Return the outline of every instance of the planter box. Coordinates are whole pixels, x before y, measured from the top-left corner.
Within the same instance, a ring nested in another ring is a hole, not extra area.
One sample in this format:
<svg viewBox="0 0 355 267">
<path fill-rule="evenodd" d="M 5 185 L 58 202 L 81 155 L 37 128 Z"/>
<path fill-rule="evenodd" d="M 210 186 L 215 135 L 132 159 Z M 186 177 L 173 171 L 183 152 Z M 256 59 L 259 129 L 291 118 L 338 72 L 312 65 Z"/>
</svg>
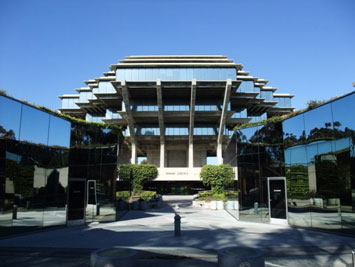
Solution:
<svg viewBox="0 0 355 267">
<path fill-rule="evenodd" d="M 321 198 L 314 198 L 312 199 L 313 201 L 313 205 L 319 207 L 323 208 L 323 199 Z"/>
<path fill-rule="evenodd" d="M 339 206 L 340 204 L 340 199 L 338 198 L 331 198 L 327 200 L 327 205 L 330 206 Z"/>
<path fill-rule="evenodd" d="M 223 201 L 207 201 L 199 200 L 195 200 L 192 202 L 192 206 L 202 208 L 214 210 L 224 210 L 222 209 L 231 210 L 239 210 L 239 202 L 238 200 L 228 201 L 224 203 Z"/>
<path fill-rule="evenodd" d="M 228 200 L 225 204 L 225 209 L 228 210 L 239 210 L 239 201 L 237 200 Z"/>
<path fill-rule="evenodd" d="M 146 210 L 148 207 L 148 205 L 146 201 L 139 201 L 139 209 L 142 210 Z"/>
<path fill-rule="evenodd" d="M 133 210 L 138 210 L 139 208 L 139 201 L 137 200 L 132 202 L 131 203 L 130 208 Z"/>
<path fill-rule="evenodd" d="M 127 202 L 123 200 L 119 201 L 117 203 L 117 210 L 128 210 L 129 208 L 129 206 Z"/>
<path fill-rule="evenodd" d="M 216 201 L 216 209 L 219 210 L 224 210 L 224 202 L 222 201 Z"/>
<path fill-rule="evenodd" d="M 210 204 L 210 209 L 212 210 L 216 210 L 217 208 L 217 201 L 211 201 Z"/>
</svg>

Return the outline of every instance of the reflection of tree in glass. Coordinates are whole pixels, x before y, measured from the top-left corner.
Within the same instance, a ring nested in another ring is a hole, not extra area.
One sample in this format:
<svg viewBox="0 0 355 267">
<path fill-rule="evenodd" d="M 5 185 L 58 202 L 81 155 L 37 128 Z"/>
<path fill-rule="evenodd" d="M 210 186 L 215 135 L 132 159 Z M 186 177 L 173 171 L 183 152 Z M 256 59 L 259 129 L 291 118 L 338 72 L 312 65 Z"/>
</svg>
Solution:
<svg viewBox="0 0 355 267">
<path fill-rule="evenodd" d="M 342 198 L 342 203 L 346 202 L 351 203 L 351 187 L 350 176 L 349 151 L 345 151 L 336 155 L 331 153 L 323 155 L 316 156 L 316 160 L 315 164 L 316 168 L 317 186 L 317 192 L 325 198 Z"/>
<path fill-rule="evenodd" d="M 0 127 L 0 134 L 1 134 L 0 136 L 5 139 L 10 139 L 14 140 L 16 139 L 14 131 L 11 129 L 8 131 L 4 128 L 1 126 Z"/>
<path fill-rule="evenodd" d="M 307 166 L 297 164 L 286 168 L 287 190 L 288 198 L 295 198 L 302 199 L 306 197 L 306 196 L 309 192 L 308 170 Z"/>
</svg>

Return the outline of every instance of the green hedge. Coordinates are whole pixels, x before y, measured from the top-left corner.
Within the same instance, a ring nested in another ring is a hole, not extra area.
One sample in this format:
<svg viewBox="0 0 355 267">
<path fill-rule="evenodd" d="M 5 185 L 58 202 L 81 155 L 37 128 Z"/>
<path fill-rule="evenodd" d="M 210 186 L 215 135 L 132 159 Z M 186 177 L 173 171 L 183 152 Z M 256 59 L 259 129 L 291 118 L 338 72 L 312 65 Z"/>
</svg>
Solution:
<svg viewBox="0 0 355 267">
<path fill-rule="evenodd" d="M 200 177 L 204 185 L 211 186 L 212 195 L 221 194 L 225 193 L 224 192 L 224 188 L 232 183 L 235 177 L 235 175 L 232 166 L 228 164 L 222 164 L 217 166 L 215 165 L 205 165 L 202 169 L 200 175 Z"/>
<path fill-rule="evenodd" d="M 124 200 L 128 200 L 130 197 L 130 192 L 128 191 L 117 191 L 116 194 L 116 198 L 117 200 L 121 199 Z"/>
<path fill-rule="evenodd" d="M 207 201 L 216 200 L 221 200 L 225 202 L 225 201 L 232 200 L 238 200 L 238 192 L 236 191 L 229 190 L 222 193 L 218 193 L 212 194 L 212 191 L 203 191 L 199 192 L 198 197 L 199 200 Z"/>
<path fill-rule="evenodd" d="M 135 193 L 141 192 L 143 189 L 143 185 L 147 182 L 152 180 L 157 177 L 158 173 L 157 167 L 155 165 L 149 164 L 137 165 L 139 164 L 121 164 L 118 168 L 119 177 L 124 180 L 130 183 L 132 188 L 132 191 Z"/>
</svg>

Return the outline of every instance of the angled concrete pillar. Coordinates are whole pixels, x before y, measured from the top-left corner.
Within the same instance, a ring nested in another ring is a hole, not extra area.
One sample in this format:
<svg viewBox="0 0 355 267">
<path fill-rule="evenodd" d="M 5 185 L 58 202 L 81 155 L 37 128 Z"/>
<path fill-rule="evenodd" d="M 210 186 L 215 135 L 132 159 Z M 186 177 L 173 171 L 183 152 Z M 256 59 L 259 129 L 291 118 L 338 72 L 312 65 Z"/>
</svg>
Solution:
<svg viewBox="0 0 355 267">
<path fill-rule="evenodd" d="M 218 165 L 223 164 L 222 148 L 222 144 L 217 144 L 217 150 L 216 148 L 217 152 L 216 150 L 217 154 L 216 152 L 217 156 L 217 163 Z"/>
<path fill-rule="evenodd" d="M 164 123 L 163 108 L 162 89 L 161 83 L 160 79 L 157 79 L 156 82 L 157 97 L 158 113 L 158 117 L 160 132 L 160 168 L 164 168 L 165 166 L 165 128 Z"/>
<path fill-rule="evenodd" d="M 231 79 L 227 79 L 224 97 L 222 110 L 220 122 L 218 135 L 217 142 L 217 163 L 222 165 L 223 161 L 222 150 L 223 141 L 224 129 L 227 115 L 228 111 L 227 113 L 228 104 L 230 100 L 231 89 L 232 85 L 232 81 Z"/>
<path fill-rule="evenodd" d="M 191 88 L 190 107 L 190 114 L 189 133 L 189 138 L 188 157 L 188 166 L 189 168 L 193 168 L 194 166 L 194 161 L 193 163 L 194 157 L 193 139 L 194 125 L 195 108 L 196 96 L 196 90 L 197 84 L 196 79 L 193 79 L 192 81 Z"/>
<path fill-rule="evenodd" d="M 121 92 L 123 99 L 125 107 L 126 115 L 125 117 L 128 123 L 128 128 L 130 136 L 131 148 L 131 164 L 135 164 L 137 160 L 137 152 L 135 136 L 134 127 L 134 121 L 130 107 L 129 91 L 125 80 L 122 80 L 120 84 L 121 86 Z"/>
<path fill-rule="evenodd" d="M 160 168 L 164 168 L 165 166 L 165 145 L 166 144 L 162 143 L 160 145 Z"/>
<path fill-rule="evenodd" d="M 131 164 L 136 164 L 137 162 L 137 152 L 136 145 L 135 143 L 131 143 Z"/>
</svg>

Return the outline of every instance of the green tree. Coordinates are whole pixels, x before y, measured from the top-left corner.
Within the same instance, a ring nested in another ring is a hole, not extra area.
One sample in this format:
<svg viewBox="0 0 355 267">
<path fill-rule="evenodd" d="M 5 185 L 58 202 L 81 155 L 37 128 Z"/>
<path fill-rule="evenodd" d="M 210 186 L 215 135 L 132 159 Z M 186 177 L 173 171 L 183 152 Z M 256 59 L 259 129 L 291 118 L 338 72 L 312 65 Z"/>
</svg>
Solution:
<svg viewBox="0 0 355 267">
<path fill-rule="evenodd" d="M 235 175 L 232 167 L 228 164 L 222 164 L 217 166 L 215 165 L 205 165 L 202 169 L 200 175 L 200 177 L 204 185 L 211 186 L 212 195 L 219 194 L 223 194 L 224 192 L 224 188 L 233 182 Z"/>
<path fill-rule="evenodd" d="M 119 177 L 124 180 L 130 183 L 132 190 L 134 194 L 141 192 L 145 183 L 152 180 L 157 177 L 158 173 L 157 167 L 155 165 L 149 164 L 137 165 L 139 164 L 121 164 L 118 169 Z"/>
</svg>

